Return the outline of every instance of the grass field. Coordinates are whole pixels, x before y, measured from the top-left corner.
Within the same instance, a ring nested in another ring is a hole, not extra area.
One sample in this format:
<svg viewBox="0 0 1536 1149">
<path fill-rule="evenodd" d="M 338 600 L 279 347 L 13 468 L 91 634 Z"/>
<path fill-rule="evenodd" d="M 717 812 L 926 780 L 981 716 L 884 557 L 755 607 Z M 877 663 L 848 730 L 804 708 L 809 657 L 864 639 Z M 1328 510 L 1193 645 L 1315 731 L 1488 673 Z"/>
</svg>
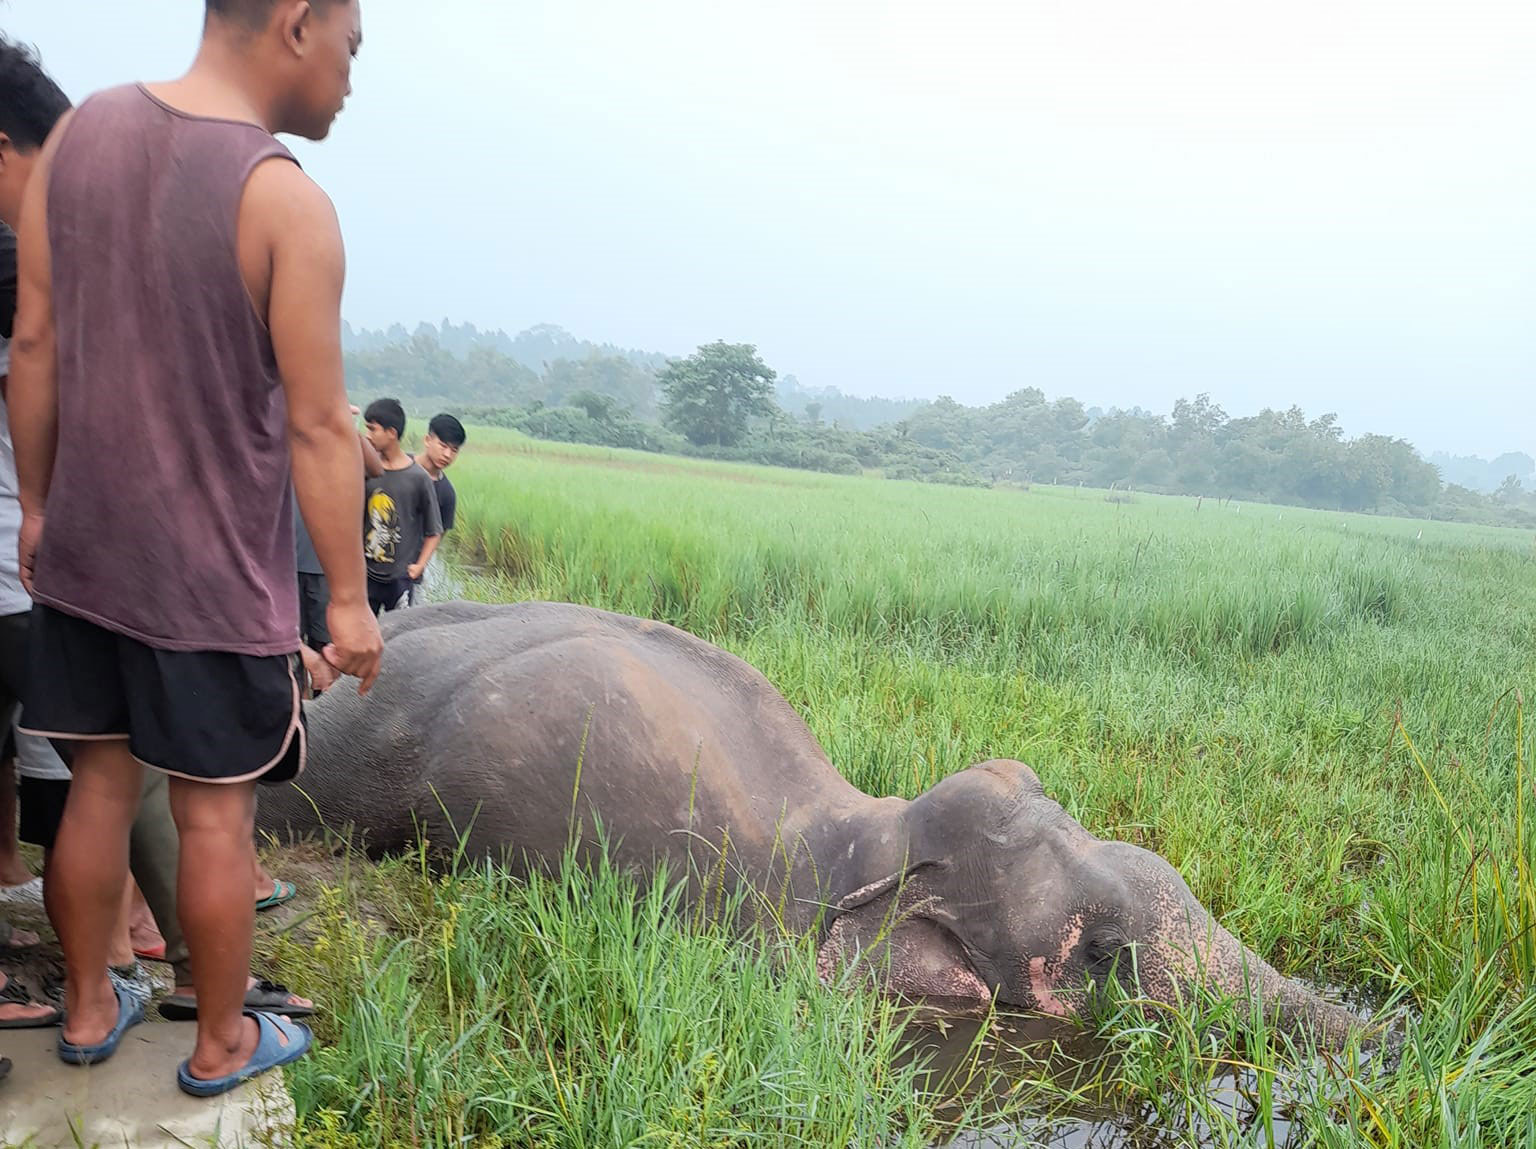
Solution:
<svg viewBox="0 0 1536 1149">
<path fill-rule="evenodd" d="M 1536 800 L 1519 690 L 1536 682 L 1536 540 L 1521 532 L 1257 506 L 1063 489 L 964 490 L 537 444 L 510 433 L 475 431 L 454 476 L 461 519 L 449 552 L 476 597 L 564 599 L 661 619 L 717 642 L 761 668 L 805 717 L 841 770 L 869 793 L 911 795 L 985 757 L 1020 757 L 1088 829 L 1159 850 L 1227 926 L 1284 970 L 1409 1010 L 1410 1042 L 1395 1074 L 1371 1077 L 1248 1034 L 1243 1105 L 1223 1105 L 1209 1083 L 1228 1070 L 1233 1020 L 1214 1002 L 1151 1023 L 1133 1008 L 1099 1020 L 1101 1040 L 1120 1054 L 1079 1081 L 1079 1091 L 1151 1122 L 1121 1144 L 1536 1145 Z M 900 1013 L 889 1004 L 817 988 L 807 946 L 789 937 L 757 949 L 677 924 L 659 891 L 638 898 L 612 873 L 525 886 L 485 869 L 437 879 L 407 859 L 336 882 L 306 925 L 272 944 L 286 975 L 339 1005 L 320 1026 L 328 1048 L 292 1075 L 312 1145 L 923 1145 L 947 1135 L 952 1092 L 900 1058 Z M 1012 1110 L 1037 1111 L 1059 1092 L 1039 1069 L 1009 1068 Z M 960 1112 L 961 1126 L 995 1120 Z"/>
</svg>

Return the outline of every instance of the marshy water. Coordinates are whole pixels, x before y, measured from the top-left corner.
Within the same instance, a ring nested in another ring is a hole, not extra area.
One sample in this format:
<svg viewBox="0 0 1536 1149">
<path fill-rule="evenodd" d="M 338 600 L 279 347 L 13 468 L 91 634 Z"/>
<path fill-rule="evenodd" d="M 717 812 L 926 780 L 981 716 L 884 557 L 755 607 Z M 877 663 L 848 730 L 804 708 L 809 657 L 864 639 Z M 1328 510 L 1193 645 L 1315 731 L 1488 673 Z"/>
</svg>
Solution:
<svg viewBox="0 0 1536 1149">
<path fill-rule="evenodd" d="M 915 1029 L 912 1056 L 929 1056 L 934 1080 L 979 1080 L 978 1065 L 993 1070 L 994 1096 L 982 1099 L 981 1113 L 996 1113 L 997 1123 L 981 1125 L 935 1143 L 935 1149 L 1203 1149 L 1247 1143 L 1281 1149 L 1306 1142 L 1305 1130 L 1286 1116 L 1295 1102 L 1278 1081 L 1272 1083 L 1270 1104 L 1264 1106 L 1258 1074 L 1234 1057 L 1226 1070 L 1212 1074 L 1199 1096 L 1191 1098 L 1171 1083 L 1166 1105 L 1115 1103 L 1114 1088 L 1125 1056 L 1094 1033 L 1092 1027 L 1043 1017 L 1013 1015 L 998 1019 L 983 1037 L 977 1021 L 926 1021 Z M 1381 1003 L 1361 991 L 1326 987 L 1323 995 L 1347 1006 L 1364 1020 L 1374 1015 Z M 1043 1116 L 1021 1117 L 1010 1111 L 1010 1093 L 1023 1090 L 1039 1102 L 1024 1107 Z M 1321 1061 L 1315 1066 L 1319 1080 L 1330 1074 Z"/>
</svg>

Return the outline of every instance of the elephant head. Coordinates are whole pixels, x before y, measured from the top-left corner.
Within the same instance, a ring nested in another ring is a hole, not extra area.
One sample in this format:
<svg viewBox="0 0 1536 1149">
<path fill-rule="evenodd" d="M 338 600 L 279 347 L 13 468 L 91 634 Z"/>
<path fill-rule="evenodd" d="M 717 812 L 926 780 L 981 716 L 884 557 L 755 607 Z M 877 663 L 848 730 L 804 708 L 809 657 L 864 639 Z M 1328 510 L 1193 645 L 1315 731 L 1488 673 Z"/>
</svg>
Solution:
<svg viewBox="0 0 1536 1149">
<path fill-rule="evenodd" d="M 841 898 L 832 908 L 819 962 L 824 973 L 863 954 L 894 993 L 937 1000 L 956 1012 L 981 1011 L 995 999 L 1000 1007 L 1068 1016 L 1081 1009 L 1090 980 L 1103 986 L 1111 975 L 1159 1002 L 1179 1001 L 1201 979 L 1229 997 L 1246 998 L 1256 991 L 1291 1032 L 1306 1030 L 1325 1046 L 1340 1047 L 1362 1021 L 1273 969 L 1213 920 L 1174 868 L 1158 855 L 1129 844 L 1096 839 L 1047 796 L 1032 769 L 1015 761 L 993 760 L 947 777 L 901 810 L 906 858 L 891 873 Z"/>
</svg>

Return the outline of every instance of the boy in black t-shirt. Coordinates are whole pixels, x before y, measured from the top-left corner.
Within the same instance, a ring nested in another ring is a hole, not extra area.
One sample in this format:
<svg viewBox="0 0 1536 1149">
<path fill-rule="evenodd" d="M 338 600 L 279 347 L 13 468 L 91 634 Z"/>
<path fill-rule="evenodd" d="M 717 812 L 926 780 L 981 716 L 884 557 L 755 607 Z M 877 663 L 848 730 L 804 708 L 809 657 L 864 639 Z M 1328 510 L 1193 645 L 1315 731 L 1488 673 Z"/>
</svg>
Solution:
<svg viewBox="0 0 1536 1149">
<path fill-rule="evenodd" d="M 446 475 L 446 469 L 454 463 L 467 438 L 462 422 L 452 415 L 444 413 L 433 416 L 424 440 L 423 450 L 416 460 L 434 481 L 434 488 L 438 500 L 443 534 L 453 530 L 456 507 L 456 491 Z"/>
<path fill-rule="evenodd" d="M 465 430 L 461 422 L 451 414 L 441 413 L 431 419 L 422 452 L 414 458 L 433 480 L 438 502 L 443 535 L 453 529 L 456 512 L 456 492 L 445 472 L 456 460 L 467 438 Z M 429 567 L 424 569 L 423 578 L 412 583 L 409 593 L 409 604 L 416 605 L 418 585 L 424 582 L 429 571 Z"/>
<path fill-rule="evenodd" d="M 363 530 L 369 600 L 375 612 L 395 610 L 425 568 L 437 546 L 443 530 L 438 500 L 431 477 L 400 446 L 406 423 L 403 407 L 394 399 L 380 399 L 369 405 L 364 415 L 368 441 L 383 461 L 383 473 L 367 480 Z"/>
</svg>

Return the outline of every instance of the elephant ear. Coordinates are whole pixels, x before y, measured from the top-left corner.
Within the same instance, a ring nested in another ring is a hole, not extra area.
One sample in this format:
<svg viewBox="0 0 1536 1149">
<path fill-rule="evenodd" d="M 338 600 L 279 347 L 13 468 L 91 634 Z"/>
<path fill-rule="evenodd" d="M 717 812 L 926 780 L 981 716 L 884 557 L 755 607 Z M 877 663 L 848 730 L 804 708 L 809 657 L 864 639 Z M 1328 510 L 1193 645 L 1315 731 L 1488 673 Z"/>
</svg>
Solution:
<svg viewBox="0 0 1536 1149">
<path fill-rule="evenodd" d="M 922 864 L 864 887 L 844 897 L 833 907 L 831 925 L 818 953 L 818 972 L 824 981 L 831 981 L 839 969 L 851 967 L 867 975 L 881 990 L 901 996 L 942 1002 L 949 1013 L 985 1012 L 993 996 L 967 955 L 963 945 L 946 920 L 940 897 L 934 893 L 929 881 L 934 864 Z"/>
</svg>

